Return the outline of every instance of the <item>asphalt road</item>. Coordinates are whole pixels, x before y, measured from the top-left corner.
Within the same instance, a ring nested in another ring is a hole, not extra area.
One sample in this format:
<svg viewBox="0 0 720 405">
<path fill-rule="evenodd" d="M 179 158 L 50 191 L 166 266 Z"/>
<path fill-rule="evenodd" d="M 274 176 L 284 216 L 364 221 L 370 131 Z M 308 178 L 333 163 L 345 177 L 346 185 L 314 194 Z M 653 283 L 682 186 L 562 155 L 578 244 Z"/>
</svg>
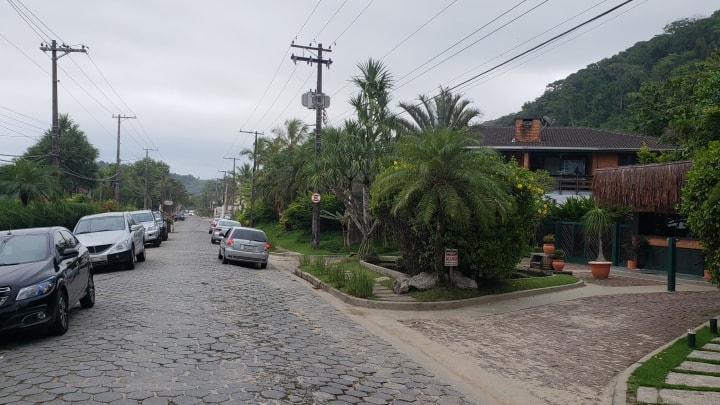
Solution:
<svg viewBox="0 0 720 405">
<path fill-rule="evenodd" d="M 217 258 L 217 245 L 210 245 L 207 219 L 190 217 L 185 221 L 175 223 L 174 231 L 159 248 L 147 248 L 147 259 L 134 270 L 103 270 L 95 275 L 97 301 L 94 308 L 86 310 L 75 307 L 70 313 L 70 330 L 63 336 L 51 337 L 20 334 L 0 338 L 0 404 L 64 403 L 157 404 L 196 404 L 200 403 L 277 404 L 359 403 L 372 404 L 470 404 L 474 401 L 347 315 L 297 277 L 272 265 L 263 271 L 238 265 L 222 265 Z"/>
</svg>

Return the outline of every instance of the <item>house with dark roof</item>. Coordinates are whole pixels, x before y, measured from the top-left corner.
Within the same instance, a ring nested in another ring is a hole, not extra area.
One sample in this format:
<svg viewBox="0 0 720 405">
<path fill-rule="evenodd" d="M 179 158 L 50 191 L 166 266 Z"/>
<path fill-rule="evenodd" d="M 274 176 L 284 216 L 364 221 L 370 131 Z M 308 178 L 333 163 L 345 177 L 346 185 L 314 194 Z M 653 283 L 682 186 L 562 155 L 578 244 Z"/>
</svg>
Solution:
<svg viewBox="0 0 720 405">
<path fill-rule="evenodd" d="M 558 194 L 590 193 L 594 173 L 596 169 L 637 164 L 637 152 L 646 144 L 650 151 L 657 152 L 676 150 L 676 147 L 661 144 L 657 138 L 591 128 L 575 127 L 552 127 L 548 118 L 515 118 L 515 126 L 483 126 L 473 128 L 482 134 L 483 140 L 482 145 L 496 150 L 508 158 L 514 157 L 520 165 L 531 170 L 547 170 L 556 181 L 554 192 Z"/>
</svg>

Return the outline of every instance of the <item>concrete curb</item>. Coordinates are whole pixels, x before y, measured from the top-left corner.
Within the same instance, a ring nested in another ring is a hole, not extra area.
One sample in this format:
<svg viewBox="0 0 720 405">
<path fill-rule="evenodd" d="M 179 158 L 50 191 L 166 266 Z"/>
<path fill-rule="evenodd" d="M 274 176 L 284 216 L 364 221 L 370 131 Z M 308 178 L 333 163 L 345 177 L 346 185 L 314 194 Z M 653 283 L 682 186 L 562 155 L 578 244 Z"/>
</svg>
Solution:
<svg viewBox="0 0 720 405">
<path fill-rule="evenodd" d="M 303 279 L 309 282 L 316 288 L 327 292 L 344 302 L 355 306 L 375 309 L 398 310 L 414 310 L 418 311 L 427 310 L 444 310 L 455 309 L 512 299 L 516 299 L 531 296 L 562 291 L 582 287 L 586 284 L 581 280 L 573 284 L 529 290 L 519 291 L 511 293 L 490 295 L 487 296 L 454 301 L 432 302 L 401 302 L 369 300 L 348 295 L 339 291 L 300 269 L 296 268 L 293 273 Z"/>
</svg>

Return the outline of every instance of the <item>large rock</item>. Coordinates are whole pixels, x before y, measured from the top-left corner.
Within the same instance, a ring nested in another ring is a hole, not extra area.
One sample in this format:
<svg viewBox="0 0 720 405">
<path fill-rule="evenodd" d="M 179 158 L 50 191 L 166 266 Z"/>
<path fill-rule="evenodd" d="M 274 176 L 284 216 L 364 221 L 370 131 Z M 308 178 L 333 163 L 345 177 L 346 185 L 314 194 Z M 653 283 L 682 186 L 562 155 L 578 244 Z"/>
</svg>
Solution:
<svg viewBox="0 0 720 405">
<path fill-rule="evenodd" d="M 450 271 L 450 277 L 453 285 L 461 289 L 477 289 L 477 285 L 476 281 L 463 275 L 461 272 L 455 271 Z"/>
<path fill-rule="evenodd" d="M 397 294 L 404 294 L 409 292 L 410 288 L 409 283 L 409 279 L 407 278 L 404 278 L 400 279 L 396 279 L 394 280 L 392 285 L 393 291 Z"/>
<path fill-rule="evenodd" d="M 424 272 L 414 276 L 410 279 L 408 283 L 410 288 L 413 288 L 422 291 L 430 289 L 434 287 L 437 283 L 437 279 L 435 274 Z"/>
</svg>

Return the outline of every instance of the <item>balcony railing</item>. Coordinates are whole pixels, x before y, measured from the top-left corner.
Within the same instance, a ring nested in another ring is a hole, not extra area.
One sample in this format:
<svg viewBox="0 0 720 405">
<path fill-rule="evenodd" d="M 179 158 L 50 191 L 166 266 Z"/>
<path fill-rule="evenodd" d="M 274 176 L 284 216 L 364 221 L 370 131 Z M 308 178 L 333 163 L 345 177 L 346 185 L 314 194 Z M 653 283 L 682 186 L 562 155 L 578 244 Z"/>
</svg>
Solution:
<svg viewBox="0 0 720 405">
<path fill-rule="evenodd" d="M 577 194 L 590 192 L 592 184 L 592 176 L 554 176 L 555 184 L 555 190 L 557 190 L 558 194 Z"/>
</svg>

